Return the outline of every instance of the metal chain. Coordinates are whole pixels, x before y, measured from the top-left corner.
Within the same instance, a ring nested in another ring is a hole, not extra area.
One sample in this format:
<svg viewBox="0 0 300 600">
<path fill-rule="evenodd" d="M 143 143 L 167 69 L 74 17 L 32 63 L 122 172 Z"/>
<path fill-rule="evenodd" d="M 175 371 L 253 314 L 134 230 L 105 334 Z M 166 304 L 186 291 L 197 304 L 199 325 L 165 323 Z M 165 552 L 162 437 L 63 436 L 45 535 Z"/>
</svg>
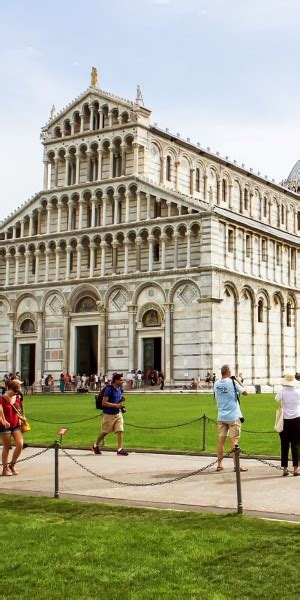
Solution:
<svg viewBox="0 0 300 600">
<path fill-rule="evenodd" d="M 258 434 L 262 433 L 263 434 L 273 434 L 277 433 L 274 431 L 261 431 L 249 430 L 242 428 L 242 432 L 245 433 L 249 433 Z M 209 417 L 206 417 L 207 422 L 208 422 L 212 423 L 216 425 L 218 422 L 215 420 Z"/>
<path fill-rule="evenodd" d="M 185 479 L 199 474 L 204 471 L 213 466 L 218 462 L 218 457 L 213 461 L 207 465 L 196 470 L 174 478 L 159 482 L 143 483 L 131 483 L 115 480 L 95 472 L 83 465 L 65 450 L 66 449 L 61 448 L 62 452 L 76 464 L 91 475 L 108 482 L 126 487 L 151 487 L 163 485 L 171 483 Z M 230 452 L 224 457 L 227 458 L 232 453 Z"/>
<path fill-rule="evenodd" d="M 284 467 L 282 467 L 278 465 L 276 465 L 271 462 L 257 456 L 250 454 L 247 452 L 241 449 L 240 448 L 240 453 L 247 456 L 247 457 L 262 463 L 267 465 L 278 470 L 284 470 Z"/>
<path fill-rule="evenodd" d="M 49 450 L 54 448 L 54 445 L 51 445 L 32 455 L 26 457 L 22 459 L 17 460 L 18 465 L 19 463 L 27 461 L 33 458 L 35 458 L 45 453 Z M 1 463 L 0 464 L 1 467 L 6 467 L 10 464 L 9 462 L 5 464 Z"/>
<path fill-rule="evenodd" d="M 179 424 L 167 426 L 153 426 L 155 427 L 147 426 L 142 426 L 129 423 L 126 420 L 126 426 L 129 426 L 134 428 L 152 430 L 160 430 L 176 428 L 183 426 L 184 426 L 198 422 L 202 420 L 203 416 L 196 419 Z"/>
<path fill-rule="evenodd" d="M 58 422 L 46 421 L 42 421 L 34 418 L 28 415 L 27 416 L 29 422 L 31 421 L 44 424 L 45 424 L 66 425 L 71 424 L 81 423 L 87 421 L 95 419 L 100 417 L 101 416 L 97 414 L 97 415 L 88 418 L 82 419 L 79 421 L 62 421 Z"/>
</svg>

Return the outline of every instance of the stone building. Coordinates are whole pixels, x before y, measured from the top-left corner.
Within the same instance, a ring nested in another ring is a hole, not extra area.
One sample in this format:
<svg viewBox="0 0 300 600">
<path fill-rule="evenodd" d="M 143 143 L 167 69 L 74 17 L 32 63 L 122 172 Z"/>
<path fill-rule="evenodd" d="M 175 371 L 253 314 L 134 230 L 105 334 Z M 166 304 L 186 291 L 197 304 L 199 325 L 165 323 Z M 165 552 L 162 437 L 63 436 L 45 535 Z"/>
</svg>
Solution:
<svg viewBox="0 0 300 600">
<path fill-rule="evenodd" d="M 151 112 L 144 108 L 139 88 L 135 102 L 131 102 L 99 89 L 94 71 L 90 87 L 56 115 L 54 110 L 41 135 L 44 148 L 44 188 L 2 223 L 0 248 L 0 375 L 16 369 L 31 381 L 39 382 L 43 373 L 52 373 L 56 379 L 61 372 L 112 372 L 138 368 L 163 370 L 170 386 L 200 374 L 202 380 L 208 371 L 217 371 L 225 360 L 250 383 L 266 385 L 278 383 L 284 371 L 299 369 L 299 251 L 300 209 L 297 183 L 290 179 L 283 185 L 276 184 L 233 162 L 150 123 Z M 298 163 L 290 175 L 300 172 Z"/>
</svg>

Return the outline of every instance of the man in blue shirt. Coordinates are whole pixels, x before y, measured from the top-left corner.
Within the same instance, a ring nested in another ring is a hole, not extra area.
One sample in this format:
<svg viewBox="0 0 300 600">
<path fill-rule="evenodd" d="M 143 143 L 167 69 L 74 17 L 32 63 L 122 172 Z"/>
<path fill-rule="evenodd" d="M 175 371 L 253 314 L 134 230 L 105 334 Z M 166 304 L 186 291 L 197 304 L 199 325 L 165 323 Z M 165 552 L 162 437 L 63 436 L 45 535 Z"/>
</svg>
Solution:
<svg viewBox="0 0 300 600">
<path fill-rule="evenodd" d="M 102 426 L 100 434 L 92 448 L 95 454 L 101 454 L 100 448 L 99 448 L 106 435 L 112 432 L 117 433 L 118 443 L 118 448 L 117 452 L 118 456 L 128 456 L 128 452 L 123 449 L 123 435 L 124 427 L 122 411 L 124 404 L 123 392 L 122 388 L 123 382 L 123 378 L 121 374 L 115 373 L 112 378 L 112 383 L 105 388 L 102 403 L 103 409 Z"/>
<path fill-rule="evenodd" d="M 214 383 L 214 390 L 218 408 L 218 432 L 219 438 L 217 451 L 218 461 L 217 471 L 222 471 L 224 468 L 223 464 L 224 448 L 225 442 L 227 435 L 230 439 L 232 450 L 238 442 L 241 431 L 241 423 L 240 419 L 242 416 L 240 405 L 237 398 L 237 394 L 248 395 L 249 393 L 241 384 L 239 378 L 234 378 L 234 383 L 229 365 L 222 365 L 221 372 L 222 378 Z M 240 471 L 247 471 L 246 467 L 240 467 Z"/>
</svg>

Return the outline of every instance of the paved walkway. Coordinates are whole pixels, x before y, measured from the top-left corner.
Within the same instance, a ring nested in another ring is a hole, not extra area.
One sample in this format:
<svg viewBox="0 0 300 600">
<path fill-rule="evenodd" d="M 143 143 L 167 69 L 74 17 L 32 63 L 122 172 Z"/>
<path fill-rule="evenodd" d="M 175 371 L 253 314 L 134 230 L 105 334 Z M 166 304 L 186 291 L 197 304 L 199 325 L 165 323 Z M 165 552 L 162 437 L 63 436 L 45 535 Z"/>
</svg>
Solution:
<svg viewBox="0 0 300 600">
<path fill-rule="evenodd" d="M 225 468 L 223 472 L 217 473 L 214 466 L 201 473 L 173 483 L 146 487 L 126 487 L 105 481 L 85 471 L 60 451 L 59 463 L 60 497 L 77 497 L 81 499 L 183 510 L 201 510 L 205 509 L 230 512 L 236 510 L 237 503 L 236 492 L 236 480 L 231 459 L 225 459 Z M 127 457 L 119 457 L 114 453 L 106 451 L 100 456 L 94 455 L 91 451 L 79 450 L 66 450 L 71 456 L 92 471 L 106 477 L 120 481 L 134 483 L 158 483 L 196 470 L 214 461 L 213 457 L 132 453 Z M 263 516 L 300 521 L 300 477 L 282 477 L 282 472 L 278 470 L 254 460 L 244 460 L 243 464 L 249 468 L 248 472 L 242 474 L 242 492 L 244 509 L 251 514 L 258 512 Z M 18 465 L 19 475 L 10 477 L 0 477 L 0 492 L 11 492 L 52 496 L 54 492 L 54 449 Z M 23 450 L 22 459 L 35 454 L 42 449 L 33 447 Z M 278 465 L 277 461 L 272 461 L 273 465 Z"/>
</svg>

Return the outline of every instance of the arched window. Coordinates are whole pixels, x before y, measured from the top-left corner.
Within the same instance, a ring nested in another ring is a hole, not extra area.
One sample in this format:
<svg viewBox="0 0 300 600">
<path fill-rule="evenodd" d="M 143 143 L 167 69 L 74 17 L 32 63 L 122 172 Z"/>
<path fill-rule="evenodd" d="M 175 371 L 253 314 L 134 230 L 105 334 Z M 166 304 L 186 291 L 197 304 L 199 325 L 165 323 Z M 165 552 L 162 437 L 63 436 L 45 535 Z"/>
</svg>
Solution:
<svg viewBox="0 0 300 600">
<path fill-rule="evenodd" d="M 291 270 L 296 270 L 296 251 L 295 249 L 291 249 Z"/>
<path fill-rule="evenodd" d="M 228 252 L 233 253 L 234 251 L 234 231 L 229 229 L 228 232 Z"/>
<path fill-rule="evenodd" d="M 151 309 L 146 312 L 143 316 L 142 321 L 144 327 L 156 327 L 161 325 L 161 320 L 157 311 L 153 309 Z"/>
<path fill-rule="evenodd" d="M 30 319 L 26 319 L 22 322 L 20 330 L 24 334 L 34 333 L 35 331 L 35 327 L 34 322 Z"/>
<path fill-rule="evenodd" d="M 72 250 L 70 253 L 70 271 L 71 273 L 74 269 L 74 253 Z"/>
<path fill-rule="evenodd" d="M 287 327 L 291 327 L 292 325 L 292 306 L 290 302 L 288 302 L 286 308 L 286 323 Z"/>
<path fill-rule="evenodd" d="M 285 220 L 285 214 L 284 205 L 281 205 L 281 223 L 284 224 Z"/>
<path fill-rule="evenodd" d="M 79 300 L 76 305 L 75 310 L 76 313 L 89 312 L 95 312 L 97 311 L 97 307 L 95 299 L 89 296 L 85 296 Z"/>
<path fill-rule="evenodd" d="M 262 261 L 266 262 L 267 260 L 267 241 L 268 240 L 264 239 L 262 241 Z"/>
<path fill-rule="evenodd" d="M 244 190 L 244 210 L 246 210 L 247 211 L 249 207 L 249 191 L 246 187 Z"/>
<path fill-rule="evenodd" d="M 259 323 L 262 323 L 264 320 L 264 309 L 263 300 L 260 299 L 258 302 L 258 312 L 257 319 Z"/>
<path fill-rule="evenodd" d="M 171 181 L 171 157 L 169 156 L 167 156 L 166 161 L 166 179 L 167 181 Z"/>
<path fill-rule="evenodd" d="M 159 243 L 157 242 L 153 244 L 153 261 L 158 262 L 160 258 L 160 252 Z"/>
<path fill-rule="evenodd" d="M 223 202 L 226 202 L 227 200 L 227 182 L 225 178 L 223 178 L 222 181 L 222 198 Z"/>
<path fill-rule="evenodd" d="M 195 175 L 195 188 L 196 192 L 200 192 L 200 169 L 198 168 L 196 168 Z"/>
<path fill-rule="evenodd" d="M 265 218 L 267 218 L 267 198 L 265 197 L 264 196 L 263 212 L 264 219 Z"/>
</svg>

